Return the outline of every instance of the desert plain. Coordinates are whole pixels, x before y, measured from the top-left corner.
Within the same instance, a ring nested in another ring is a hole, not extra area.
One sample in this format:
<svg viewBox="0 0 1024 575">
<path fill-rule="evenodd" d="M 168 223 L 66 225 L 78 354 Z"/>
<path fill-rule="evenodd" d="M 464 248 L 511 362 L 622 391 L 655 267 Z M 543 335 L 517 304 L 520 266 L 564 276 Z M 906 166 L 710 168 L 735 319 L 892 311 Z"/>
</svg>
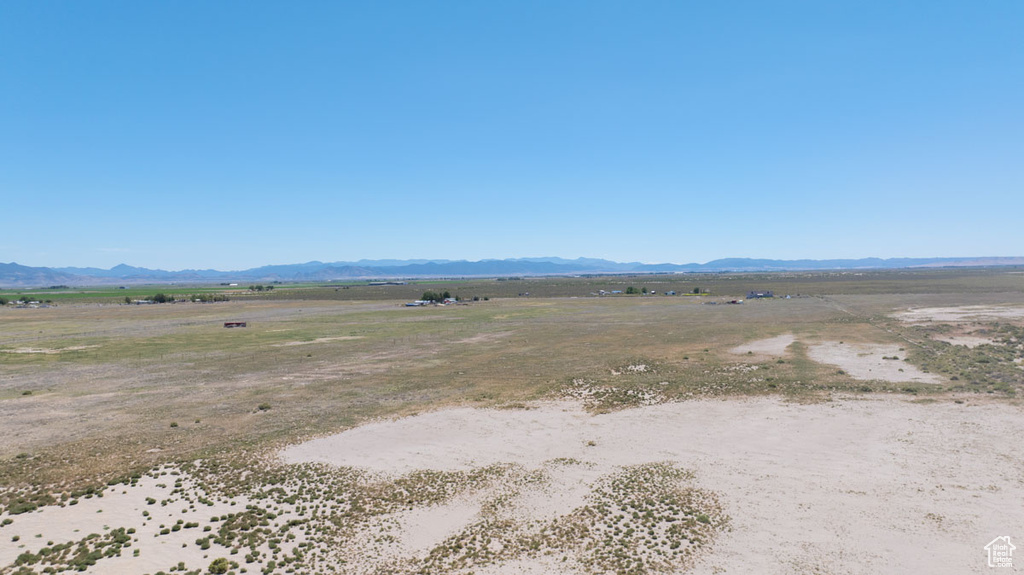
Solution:
<svg viewBox="0 0 1024 575">
<path fill-rule="evenodd" d="M 1013 573 L 1024 566 L 990 568 L 988 544 L 1001 537 L 1024 542 L 1024 363 L 1024 274 L 1011 268 L 957 270 L 462 280 L 393 286 L 283 286 L 272 293 L 232 293 L 226 302 L 131 305 L 82 293 L 68 294 L 51 307 L 0 309 L 0 573 L 441 573 L 476 574 L 695 573 Z M 463 297 L 459 305 L 407 307 L 422 291 L 443 288 Z M 747 300 L 749 290 L 773 290 L 774 298 Z M 644 287 L 649 295 L 597 295 Z M 246 328 L 224 329 L 231 320 L 248 322 Z"/>
</svg>

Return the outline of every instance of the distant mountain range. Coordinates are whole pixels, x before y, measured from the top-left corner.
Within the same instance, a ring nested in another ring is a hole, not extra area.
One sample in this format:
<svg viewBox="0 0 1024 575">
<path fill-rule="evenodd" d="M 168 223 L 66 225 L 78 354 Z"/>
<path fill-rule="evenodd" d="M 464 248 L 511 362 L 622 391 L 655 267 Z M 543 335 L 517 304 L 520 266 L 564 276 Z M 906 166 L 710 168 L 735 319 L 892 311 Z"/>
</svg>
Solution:
<svg viewBox="0 0 1024 575">
<path fill-rule="evenodd" d="M 82 286 L 87 285 L 170 283 L 264 282 L 280 281 L 293 282 L 371 279 L 405 279 L 451 277 L 484 277 L 646 273 L 697 273 L 919 268 L 923 267 L 1024 266 L 1024 257 L 924 258 L 801 260 L 786 260 L 735 258 L 721 259 L 701 264 L 646 264 L 637 262 L 623 263 L 601 259 L 579 258 L 572 260 L 554 257 L 470 261 L 436 260 L 365 260 L 327 263 L 316 261 L 298 264 L 271 265 L 240 271 L 192 270 L 169 271 L 137 267 L 121 264 L 110 269 L 65 267 L 55 268 L 22 266 L 16 263 L 0 263 L 0 287 L 44 287 L 56 285 Z"/>
</svg>

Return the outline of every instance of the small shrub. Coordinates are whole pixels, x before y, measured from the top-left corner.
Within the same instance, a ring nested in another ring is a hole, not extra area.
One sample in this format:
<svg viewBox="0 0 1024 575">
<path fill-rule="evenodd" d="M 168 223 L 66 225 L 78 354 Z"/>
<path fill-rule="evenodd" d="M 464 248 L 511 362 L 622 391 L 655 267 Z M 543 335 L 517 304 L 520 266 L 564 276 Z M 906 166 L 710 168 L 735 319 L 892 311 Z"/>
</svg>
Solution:
<svg viewBox="0 0 1024 575">
<path fill-rule="evenodd" d="M 230 568 L 230 564 L 227 558 L 217 558 L 210 564 L 208 570 L 210 574 L 226 574 Z"/>
</svg>

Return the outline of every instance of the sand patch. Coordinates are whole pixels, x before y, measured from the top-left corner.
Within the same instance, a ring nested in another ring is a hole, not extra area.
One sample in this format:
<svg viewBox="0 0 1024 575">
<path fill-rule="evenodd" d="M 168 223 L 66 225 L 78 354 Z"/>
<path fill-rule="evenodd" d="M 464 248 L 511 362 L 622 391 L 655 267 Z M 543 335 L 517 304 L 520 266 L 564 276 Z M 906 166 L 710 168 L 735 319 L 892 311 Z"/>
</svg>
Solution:
<svg viewBox="0 0 1024 575">
<path fill-rule="evenodd" d="M 71 351 L 80 351 L 88 349 L 98 348 L 100 345 L 83 345 L 81 346 L 72 346 L 64 348 L 30 348 L 26 347 L 11 349 L 0 350 L 0 353 L 31 354 L 44 354 L 49 355 L 58 354 Z"/>
<path fill-rule="evenodd" d="M 604 470 L 600 465 L 572 460 L 563 459 L 547 462 L 543 467 L 542 481 L 538 481 L 521 486 L 515 497 L 509 499 L 506 506 L 498 512 L 498 516 L 506 516 L 528 521 L 537 521 L 548 520 L 563 516 L 586 504 L 594 484 L 598 481 Z"/>
<path fill-rule="evenodd" d="M 326 337 L 305 341 L 293 341 L 273 344 L 273 347 L 287 347 L 305 345 L 323 343 L 334 341 L 354 340 L 363 339 L 364 336 L 337 336 L 335 337 Z"/>
<path fill-rule="evenodd" d="M 388 515 L 370 521 L 355 539 L 356 546 L 362 548 L 362 556 L 374 558 L 364 563 L 377 565 L 401 561 L 406 558 L 412 557 L 421 559 L 446 539 L 453 536 L 479 520 L 483 497 L 479 492 L 461 495 L 445 502 Z M 387 538 L 379 537 L 386 532 Z"/>
<path fill-rule="evenodd" d="M 548 460 L 572 457 L 588 439 L 585 422 L 591 419 L 576 402 L 548 403 L 541 408 L 530 410 L 482 410 L 471 408 L 454 408 L 391 421 L 373 422 L 336 435 L 313 440 L 284 449 L 279 456 L 285 463 L 325 463 L 393 473 L 407 473 L 418 469 L 463 470 L 503 463 L 517 463 L 535 467 Z"/>
<path fill-rule="evenodd" d="M 845 371 L 853 378 L 863 380 L 879 380 L 893 382 L 940 383 L 944 380 L 935 374 L 924 373 L 914 366 L 905 361 L 906 351 L 900 351 L 900 346 L 893 344 L 855 344 L 835 342 L 825 342 L 808 346 L 808 356 L 814 361 L 835 366 Z M 884 359 L 894 357 L 899 359 Z"/>
<path fill-rule="evenodd" d="M 2 567 L 13 563 L 22 552 L 34 553 L 49 545 L 79 541 L 91 534 L 104 535 L 117 528 L 133 529 L 131 545 L 118 556 L 100 562 L 85 572 L 106 575 L 129 575 L 169 568 L 182 561 L 189 565 L 208 565 L 210 552 L 195 545 L 195 539 L 211 533 L 202 531 L 209 524 L 215 529 L 218 525 L 210 521 L 211 517 L 245 509 L 248 500 L 236 497 L 233 504 L 229 500 L 212 498 L 206 504 L 190 505 L 185 498 L 186 493 L 207 496 L 188 474 L 175 471 L 164 474 L 144 475 L 135 486 L 118 485 L 105 490 L 101 496 L 78 498 L 76 505 L 45 507 L 37 511 L 8 517 L 13 523 L 3 527 L 3 537 L 0 541 L 0 572 L 5 572 Z M 216 553 L 226 555 L 225 549 L 219 548 Z M 16 534 L 19 541 L 11 541 Z"/>
<path fill-rule="evenodd" d="M 910 324 L 915 324 L 933 322 L 969 322 L 990 321 L 1004 319 L 1024 319 L 1024 307 L 1007 305 L 1003 306 L 975 305 L 974 306 L 913 308 L 906 311 L 893 314 L 893 317 Z"/>
<path fill-rule="evenodd" d="M 664 404 L 592 416 L 566 403 L 544 404 L 528 411 L 450 409 L 394 421 L 374 423 L 286 449 L 281 455 L 287 461 L 325 461 L 391 473 L 421 468 L 457 470 L 494 461 L 516 462 L 527 470 L 544 471 L 549 480 L 516 492 L 502 514 L 532 513 L 551 505 L 547 515 L 563 515 L 592 496 L 601 476 L 627 465 L 668 460 L 695 472 L 696 482 L 718 492 L 733 525 L 694 569 L 696 573 L 740 572 L 777 574 L 820 570 L 835 572 L 958 574 L 983 570 L 985 558 L 979 549 L 997 535 L 1024 524 L 1024 507 L 1005 505 L 1024 496 L 1024 482 L 1017 471 L 1024 465 L 1021 453 L 1003 448 L 1024 441 L 1024 411 L 1012 406 L 918 405 L 891 399 L 796 405 L 769 399 Z M 486 497 L 418 510 L 405 516 L 402 540 L 421 549 L 437 539 L 429 538 L 413 543 L 434 514 L 447 533 L 474 522 Z M 479 573 L 582 573 L 585 568 L 524 555 L 473 570 Z M 565 457 L 558 468 L 551 456 Z M 560 493 L 575 501 L 559 503 Z"/>
<path fill-rule="evenodd" d="M 775 337 L 749 342 L 731 349 L 730 352 L 734 354 L 746 354 L 751 353 L 757 355 L 779 356 L 785 354 L 787 347 L 796 341 L 795 336 L 791 334 L 785 334 Z"/>
<path fill-rule="evenodd" d="M 983 545 L 1024 525 L 1024 508 L 1011 503 L 1024 499 L 1024 454 L 1011 447 L 1024 441 L 1024 408 L 1003 404 L 916 404 L 892 398 L 844 400 L 808 405 L 761 398 L 670 403 L 591 416 L 571 402 L 543 403 L 530 410 L 449 409 L 392 421 L 380 421 L 281 451 L 286 462 L 325 461 L 397 477 L 410 471 L 478 469 L 490 461 L 514 466 L 476 488 L 435 504 L 418 504 L 371 520 L 350 537 L 330 538 L 324 560 L 300 572 L 415 573 L 413 562 L 460 534 L 481 532 L 487 521 L 513 521 L 522 526 L 558 524 L 585 508 L 602 509 L 609 485 L 640 483 L 622 474 L 633 466 L 667 462 L 690 473 L 697 488 L 716 493 L 731 521 L 696 562 L 673 564 L 700 575 L 724 572 L 781 574 L 813 572 L 895 574 L 918 572 L 946 575 L 984 571 Z M 282 490 L 270 500 L 235 497 L 236 506 L 220 495 L 203 491 L 186 473 L 153 476 L 144 476 L 137 487 L 113 486 L 101 498 L 83 499 L 77 505 L 12 516 L 13 523 L 0 528 L 0 572 L 5 572 L 20 552 L 37 550 L 49 540 L 72 541 L 119 527 L 136 527 L 133 543 L 122 556 L 100 560 L 88 573 L 144 573 L 167 569 L 180 561 L 203 571 L 214 557 L 229 555 L 223 546 L 204 551 L 194 542 L 219 526 L 210 516 L 242 511 L 251 503 L 274 509 L 273 530 L 296 516 L 295 507 L 312 509 L 310 502 L 280 503 L 301 490 L 301 483 L 278 480 L 262 488 L 264 493 Z M 496 538 L 487 544 L 497 558 L 493 563 L 462 569 L 429 569 L 436 573 L 575 574 L 594 572 L 576 558 L 557 553 L 499 555 L 507 539 Z M 586 515 L 580 525 L 604 534 L 603 518 Z M 281 540 L 283 557 L 304 540 L 299 528 L 297 540 Z M 248 572 L 258 572 L 270 557 L 264 545 L 259 564 L 248 564 Z M 160 525 L 177 525 L 183 528 L 160 536 Z M 631 545 L 628 554 L 649 553 L 651 548 Z M 245 547 L 234 558 L 244 565 Z M 606 507 L 617 515 L 620 504 Z M 209 505 L 194 498 L 209 497 Z"/>
</svg>

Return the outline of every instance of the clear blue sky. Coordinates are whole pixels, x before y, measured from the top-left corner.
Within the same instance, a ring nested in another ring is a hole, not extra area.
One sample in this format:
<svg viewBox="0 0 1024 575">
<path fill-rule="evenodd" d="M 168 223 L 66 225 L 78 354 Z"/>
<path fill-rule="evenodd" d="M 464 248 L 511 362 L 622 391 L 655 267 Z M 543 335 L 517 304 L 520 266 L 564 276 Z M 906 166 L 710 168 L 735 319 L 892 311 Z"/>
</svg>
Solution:
<svg viewBox="0 0 1024 575">
<path fill-rule="evenodd" d="M 721 257 L 803 258 L 1024 255 L 1024 3 L 1018 0 L 885 2 L 536 1 L 282 2 L 243 1 L 103 2 L 6 0 L 0 8 L 0 261 L 27 265 L 239 269 L 265 264 L 388 258 L 477 259 L 552 255 L 652 262 L 702 262 Z"/>
</svg>

